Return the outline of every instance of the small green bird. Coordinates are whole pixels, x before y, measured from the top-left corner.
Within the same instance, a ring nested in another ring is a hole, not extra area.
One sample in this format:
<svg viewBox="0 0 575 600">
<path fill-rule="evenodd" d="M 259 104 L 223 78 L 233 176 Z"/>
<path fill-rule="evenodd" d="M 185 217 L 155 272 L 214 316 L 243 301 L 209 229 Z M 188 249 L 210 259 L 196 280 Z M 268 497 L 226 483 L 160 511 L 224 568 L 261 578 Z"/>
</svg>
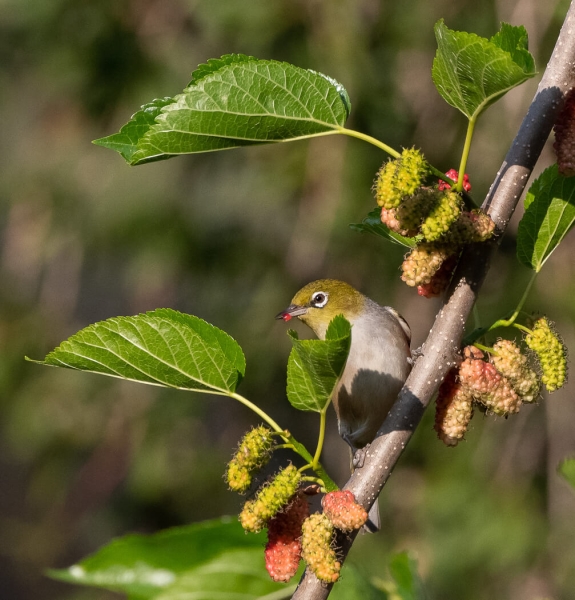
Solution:
<svg viewBox="0 0 575 600">
<path fill-rule="evenodd" d="M 357 450 L 363 448 L 372 441 L 392 406 L 411 369 L 410 329 L 406 321 L 392 308 L 379 305 L 346 283 L 331 279 L 321 279 L 308 284 L 296 293 L 289 306 L 275 317 L 287 321 L 296 316 L 312 329 L 320 339 L 324 339 L 328 325 L 335 316 L 342 314 L 352 325 L 351 347 L 343 374 L 333 394 L 332 401 L 337 415 L 339 434 L 350 446 L 357 460 Z M 374 510 L 369 516 L 376 529 L 380 525 Z"/>
</svg>

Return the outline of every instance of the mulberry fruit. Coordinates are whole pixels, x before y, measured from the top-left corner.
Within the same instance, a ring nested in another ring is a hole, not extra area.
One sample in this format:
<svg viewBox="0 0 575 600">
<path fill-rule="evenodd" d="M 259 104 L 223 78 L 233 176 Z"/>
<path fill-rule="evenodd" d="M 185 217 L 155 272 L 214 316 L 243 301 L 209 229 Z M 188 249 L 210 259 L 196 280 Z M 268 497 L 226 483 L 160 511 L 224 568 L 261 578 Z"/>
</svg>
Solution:
<svg viewBox="0 0 575 600">
<path fill-rule="evenodd" d="M 325 513 L 333 525 L 344 532 L 349 532 L 361 528 L 366 522 L 368 518 L 368 514 L 364 508 L 356 502 L 353 493 L 349 491 L 334 491 L 327 494 L 323 497 L 322 505 Z"/>
<path fill-rule="evenodd" d="M 301 480 L 301 476 L 294 465 L 290 465 L 279 472 L 271 482 L 260 489 L 257 494 L 255 499 L 246 502 L 240 515 L 240 521 L 243 527 L 246 531 L 257 532 L 264 528 L 267 522 L 279 512 L 288 502 L 295 493 Z"/>
<path fill-rule="evenodd" d="M 551 328 L 549 320 L 543 316 L 536 321 L 531 333 L 526 336 L 525 341 L 528 347 L 536 353 L 540 363 L 542 371 L 542 381 L 549 392 L 555 391 L 564 385 L 566 379 L 567 371 L 566 348 L 558 336 Z"/>
<path fill-rule="evenodd" d="M 338 581 L 341 565 L 337 558 L 334 550 L 332 546 L 334 527 L 327 515 L 316 513 L 307 518 L 304 522 L 302 528 L 302 557 L 310 569 L 316 576 L 319 580 L 330 583 Z"/>
</svg>

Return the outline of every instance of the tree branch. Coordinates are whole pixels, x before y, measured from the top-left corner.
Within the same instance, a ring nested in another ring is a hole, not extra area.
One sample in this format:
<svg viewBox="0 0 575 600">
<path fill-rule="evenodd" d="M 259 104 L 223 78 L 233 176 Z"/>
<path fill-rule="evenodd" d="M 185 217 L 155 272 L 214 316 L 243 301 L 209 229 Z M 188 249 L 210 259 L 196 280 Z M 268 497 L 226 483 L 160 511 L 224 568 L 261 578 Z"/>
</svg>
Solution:
<svg viewBox="0 0 575 600">
<path fill-rule="evenodd" d="M 447 372 L 456 362 L 466 322 L 488 270 L 491 258 L 496 248 L 496 242 L 471 245 L 463 254 L 444 304 L 423 347 L 423 356 L 418 359 L 397 400 L 370 447 L 363 468 L 356 470 L 344 488 L 353 492 L 358 502 L 368 509 L 374 502 L 385 484 L 432 398 Z M 574 85 L 575 72 L 575 0 L 573 0 L 568 12 L 550 60 L 528 111 L 483 204 L 497 226 L 498 240 L 502 236 L 552 128 L 566 92 Z M 293 597 L 297 600 L 323 600 L 328 597 L 331 587 L 321 582 L 307 569 Z M 340 535 L 338 539 L 341 561 L 345 559 L 355 536 Z"/>
</svg>

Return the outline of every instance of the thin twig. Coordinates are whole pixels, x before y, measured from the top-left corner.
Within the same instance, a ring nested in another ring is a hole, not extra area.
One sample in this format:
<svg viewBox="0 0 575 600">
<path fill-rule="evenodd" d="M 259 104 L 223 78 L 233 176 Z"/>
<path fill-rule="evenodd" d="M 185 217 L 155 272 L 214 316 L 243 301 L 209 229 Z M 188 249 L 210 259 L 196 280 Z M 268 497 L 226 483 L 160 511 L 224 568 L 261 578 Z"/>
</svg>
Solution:
<svg viewBox="0 0 575 600">
<path fill-rule="evenodd" d="M 471 245 L 463 254 L 445 302 L 423 347 L 424 354 L 417 361 L 397 400 L 370 447 L 363 467 L 355 471 L 345 487 L 353 492 L 358 502 L 368 509 L 377 498 L 447 371 L 455 364 L 465 325 L 487 272 L 496 242 Z M 528 112 L 482 206 L 495 221 L 500 240 L 551 130 L 565 93 L 574 85 L 575 65 L 575 0 L 572 1 L 553 53 Z M 297 600 L 326 600 L 332 586 L 323 584 L 312 574 L 306 571 L 293 597 Z M 353 536 L 339 536 L 340 556 L 344 560 L 353 542 Z"/>
</svg>

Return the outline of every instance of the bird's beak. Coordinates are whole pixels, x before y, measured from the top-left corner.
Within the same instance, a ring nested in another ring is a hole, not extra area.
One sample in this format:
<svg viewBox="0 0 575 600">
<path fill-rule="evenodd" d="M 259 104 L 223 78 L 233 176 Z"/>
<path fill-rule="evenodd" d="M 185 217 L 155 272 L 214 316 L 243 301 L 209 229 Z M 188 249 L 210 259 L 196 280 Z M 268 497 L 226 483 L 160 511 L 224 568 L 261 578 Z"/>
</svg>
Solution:
<svg viewBox="0 0 575 600">
<path fill-rule="evenodd" d="M 307 312 L 307 308 L 299 305 L 292 304 L 283 311 L 276 315 L 275 319 L 281 319 L 287 322 L 293 318 L 304 314 Z"/>
</svg>

